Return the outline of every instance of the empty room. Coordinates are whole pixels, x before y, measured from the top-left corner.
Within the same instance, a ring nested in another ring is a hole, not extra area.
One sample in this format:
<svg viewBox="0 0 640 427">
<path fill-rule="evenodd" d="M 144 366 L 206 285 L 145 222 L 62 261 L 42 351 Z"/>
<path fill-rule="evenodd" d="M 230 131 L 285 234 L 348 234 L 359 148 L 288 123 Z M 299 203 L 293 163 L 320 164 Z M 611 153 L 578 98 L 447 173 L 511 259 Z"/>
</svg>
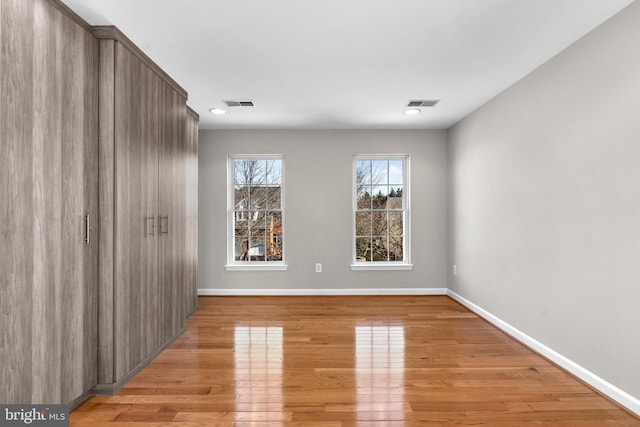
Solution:
<svg viewBox="0 0 640 427">
<path fill-rule="evenodd" d="M 302 0 L 0 0 L 0 426 L 400 427 L 462 425 L 513 426 L 640 426 L 640 2 L 636 0 Z"/>
</svg>

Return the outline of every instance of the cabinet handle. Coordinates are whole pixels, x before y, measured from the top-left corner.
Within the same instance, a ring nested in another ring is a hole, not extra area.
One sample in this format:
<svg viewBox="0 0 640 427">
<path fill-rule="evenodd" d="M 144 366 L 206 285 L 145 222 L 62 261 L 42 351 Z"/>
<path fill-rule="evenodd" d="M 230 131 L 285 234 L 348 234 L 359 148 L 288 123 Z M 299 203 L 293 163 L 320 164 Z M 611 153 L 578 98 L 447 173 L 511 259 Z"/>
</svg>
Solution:
<svg viewBox="0 0 640 427">
<path fill-rule="evenodd" d="M 85 236 L 84 240 L 86 244 L 89 244 L 90 242 L 90 217 L 88 213 L 87 213 L 84 218 L 85 226 Z"/>
<path fill-rule="evenodd" d="M 155 216 L 151 216 L 146 218 L 147 230 L 150 230 L 148 225 L 150 220 L 152 221 L 151 226 L 151 231 L 150 233 L 147 231 L 146 235 L 154 236 L 155 234 Z"/>
<path fill-rule="evenodd" d="M 164 234 L 167 235 L 169 231 L 168 222 L 168 216 L 160 216 L 160 234 Z M 164 220 L 164 224 L 163 222 Z"/>
</svg>

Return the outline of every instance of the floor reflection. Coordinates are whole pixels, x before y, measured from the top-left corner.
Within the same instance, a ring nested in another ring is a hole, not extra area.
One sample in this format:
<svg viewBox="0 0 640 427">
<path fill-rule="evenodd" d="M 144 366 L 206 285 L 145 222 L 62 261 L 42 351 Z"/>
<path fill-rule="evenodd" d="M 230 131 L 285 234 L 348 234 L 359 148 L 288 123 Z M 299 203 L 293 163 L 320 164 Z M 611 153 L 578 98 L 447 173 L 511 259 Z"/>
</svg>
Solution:
<svg viewBox="0 0 640 427">
<path fill-rule="evenodd" d="M 404 421 L 404 414 L 405 408 L 404 391 L 405 338 L 403 326 L 371 324 L 355 327 L 356 351 L 357 415 L 358 425 L 365 426 L 371 421 L 397 421 Z"/>
<path fill-rule="evenodd" d="M 282 391 L 283 375 L 283 328 L 279 326 L 253 325 L 236 325 L 234 339 L 235 376 L 236 392 L 236 416 L 238 420 L 268 422 L 270 426 L 282 425 L 283 401 Z"/>
</svg>

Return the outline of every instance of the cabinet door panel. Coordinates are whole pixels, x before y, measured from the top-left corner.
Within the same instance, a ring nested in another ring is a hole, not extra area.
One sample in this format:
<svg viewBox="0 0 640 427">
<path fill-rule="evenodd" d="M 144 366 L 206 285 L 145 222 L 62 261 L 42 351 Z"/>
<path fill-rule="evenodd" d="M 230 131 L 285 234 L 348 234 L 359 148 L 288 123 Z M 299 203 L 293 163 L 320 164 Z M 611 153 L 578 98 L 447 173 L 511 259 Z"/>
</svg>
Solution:
<svg viewBox="0 0 640 427">
<path fill-rule="evenodd" d="M 142 119 L 142 128 L 144 152 L 144 173 L 143 180 L 145 187 L 145 213 L 148 224 L 148 236 L 145 240 L 144 277 L 144 286 L 140 293 L 141 332 L 141 356 L 145 357 L 150 354 L 162 344 L 157 325 L 158 317 L 162 316 L 159 303 L 158 266 L 159 218 L 158 191 L 158 160 L 160 132 L 159 128 L 160 81 L 156 74 L 144 67 L 143 85 L 142 83 L 143 92 L 141 97 L 145 102 L 144 113 Z"/>
<path fill-rule="evenodd" d="M 31 126 L 33 122 L 32 85 L 32 57 L 33 53 L 32 24 L 32 2 L 15 0 L 11 1 L 1 0 L 0 5 L 0 100 L 0 134 L 2 138 L 0 145 L 0 260 L 0 324 L 3 330 L 0 340 L 0 399 L 5 404 L 31 401 L 32 382 L 32 361 L 30 357 L 32 346 L 32 297 L 34 228 L 33 203 L 33 175 Z"/>
<path fill-rule="evenodd" d="M 171 110 L 170 102 L 172 93 L 169 87 L 163 83 L 161 91 L 163 100 L 161 107 L 162 124 L 161 129 L 159 163 L 159 214 L 163 219 L 161 227 L 158 256 L 159 262 L 159 287 L 161 308 L 163 315 L 158 324 L 162 342 L 170 337 L 170 329 L 172 314 L 171 304 L 172 300 L 171 289 L 173 266 L 171 243 L 174 239 L 173 219 L 173 213 L 171 209 L 171 201 L 173 197 L 172 181 L 174 172 L 171 160 L 173 140 L 171 133 L 171 125 L 169 121 Z"/>
<path fill-rule="evenodd" d="M 116 247 L 114 289 L 115 307 L 115 380 L 120 379 L 135 367 L 159 345 L 156 331 L 157 319 L 162 315 L 158 305 L 157 288 L 158 200 L 158 112 L 160 103 L 159 81 L 147 67 L 124 47 L 116 43 L 115 101 L 116 211 Z"/>
<path fill-rule="evenodd" d="M 176 92 L 168 85 L 164 83 L 163 122 L 161 139 L 159 179 L 159 197 L 160 215 L 167 218 L 163 221 L 167 227 L 161 234 L 159 242 L 159 283 L 161 288 L 163 317 L 161 321 L 161 329 L 163 342 L 175 335 L 184 325 L 184 317 L 182 313 L 182 301 L 183 295 L 181 285 L 184 281 L 184 271 L 182 259 L 184 255 L 183 245 L 185 229 L 184 220 L 184 173 L 182 148 L 184 144 L 185 99 Z"/>
<path fill-rule="evenodd" d="M 83 305 L 84 311 L 83 335 L 85 339 L 83 345 L 83 368 L 84 376 L 83 391 L 89 390 L 98 383 L 97 365 L 98 351 L 98 291 L 99 269 L 99 173 L 99 107 L 98 102 L 99 48 L 98 42 L 89 34 L 84 33 L 84 47 L 86 54 L 86 72 L 92 78 L 84 80 L 84 89 L 85 97 L 83 103 L 85 118 L 83 122 L 83 136 L 79 143 L 84 148 L 83 171 L 84 182 L 83 195 L 84 212 L 88 214 L 84 232 L 80 234 L 87 239 L 84 243 L 83 278 L 83 285 L 85 289 Z"/>
<path fill-rule="evenodd" d="M 33 178 L 34 238 L 33 319 L 33 335 L 44 340 L 44 346 L 33 348 L 33 401 L 49 402 L 62 400 L 61 391 L 62 338 L 61 309 L 63 288 L 61 239 L 62 233 L 62 217 L 65 195 L 62 186 L 62 137 L 61 106 L 63 100 L 60 79 L 50 77 L 61 74 L 62 63 L 58 46 L 62 38 L 63 22 L 56 18 L 55 10 L 39 3 L 34 3 L 34 20 L 39 23 L 38 30 L 33 32 L 35 52 L 47 52 L 43 55 L 34 55 L 33 68 L 34 106 L 45 105 L 50 108 L 35 108 L 33 118 Z M 82 211 L 74 213 L 80 216 Z M 67 286 L 74 287 L 72 282 Z"/>
<path fill-rule="evenodd" d="M 97 383 L 96 349 L 97 343 L 97 266 L 98 248 L 96 234 L 91 240 L 91 228 L 97 228 L 98 210 L 97 202 L 98 190 L 97 157 L 98 153 L 97 98 L 97 42 L 79 26 L 69 20 L 63 20 L 60 33 L 64 39 L 59 46 L 61 57 L 61 90 L 64 100 L 60 108 L 61 132 L 61 190 L 62 198 L 61 209 L 61 277 L 62 291 L 60 296 L 62 331 L 61 373 L 62 401 L 70 402 Z"/>
<path fill-rule="evenodd" d="M 129 291 L 132 281 L 139 283 L 140 277 L 136 277 L 135 264 L 140 262 L 139 255 L 140 240 L 144 237 L 140 218 L 136 215 L 140 208 L 136 205 L 140 199 L 135 187 L 140 181 L 135 177 L 140 168 L 135 164 L 136 152 L 131 136 L 131 116 L 132 108 L 129 96 L 132 87 L 131 76 L 131 55 L 117 44 L 115 48 L 116 63 L 114 95 L 115 127 L 115 168 L 114 172 L 115 186 L 115 228 L 114 291 L 114 347 L 115 381 L 125 375 L 129 369 L 130 328 L 136 326 L 129 323 L 130 301 Z"/>
<path fill-rule="evenodd" d="M 2 220 L 0 224 L 2 276 L 0 284 L 0 323 L 5 331 L 0 344 L 0 403 L 70 403 L 96 384 L 96 362 L 97 246 L 84 243 L 84 216 L 88 213 L 97 220 L 97 95 L 97 41 L 49 2 L 38 0 L 3 0 L 0 4 L 0 99 L 12 101 L 0 103 L 0 132 L 2 139 L 0 158 Z"/>
</svg>

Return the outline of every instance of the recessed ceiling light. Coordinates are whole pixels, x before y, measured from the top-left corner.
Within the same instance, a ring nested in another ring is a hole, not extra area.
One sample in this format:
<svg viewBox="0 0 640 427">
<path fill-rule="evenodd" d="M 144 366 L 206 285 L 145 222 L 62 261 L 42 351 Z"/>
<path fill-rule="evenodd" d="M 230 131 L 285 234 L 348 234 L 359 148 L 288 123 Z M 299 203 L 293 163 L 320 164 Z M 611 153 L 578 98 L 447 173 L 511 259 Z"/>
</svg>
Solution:
<svg viewBox="0 0 640 427">
<path fill-rule="evenodd" d="M 226 111 L 222 109 L 218 108 L 213 108 L 209 110 L 212 114 L 217 115 L 221 115 L 226 114 Z"/>
<path fill-rule="evenodd" d="M 413 109 L 406 109 L 404 112 L 405 115 L 415 115 L 420 113 L 421 111 L 422 110 L 415 108 L 411 108 Z"/>
</svg>

